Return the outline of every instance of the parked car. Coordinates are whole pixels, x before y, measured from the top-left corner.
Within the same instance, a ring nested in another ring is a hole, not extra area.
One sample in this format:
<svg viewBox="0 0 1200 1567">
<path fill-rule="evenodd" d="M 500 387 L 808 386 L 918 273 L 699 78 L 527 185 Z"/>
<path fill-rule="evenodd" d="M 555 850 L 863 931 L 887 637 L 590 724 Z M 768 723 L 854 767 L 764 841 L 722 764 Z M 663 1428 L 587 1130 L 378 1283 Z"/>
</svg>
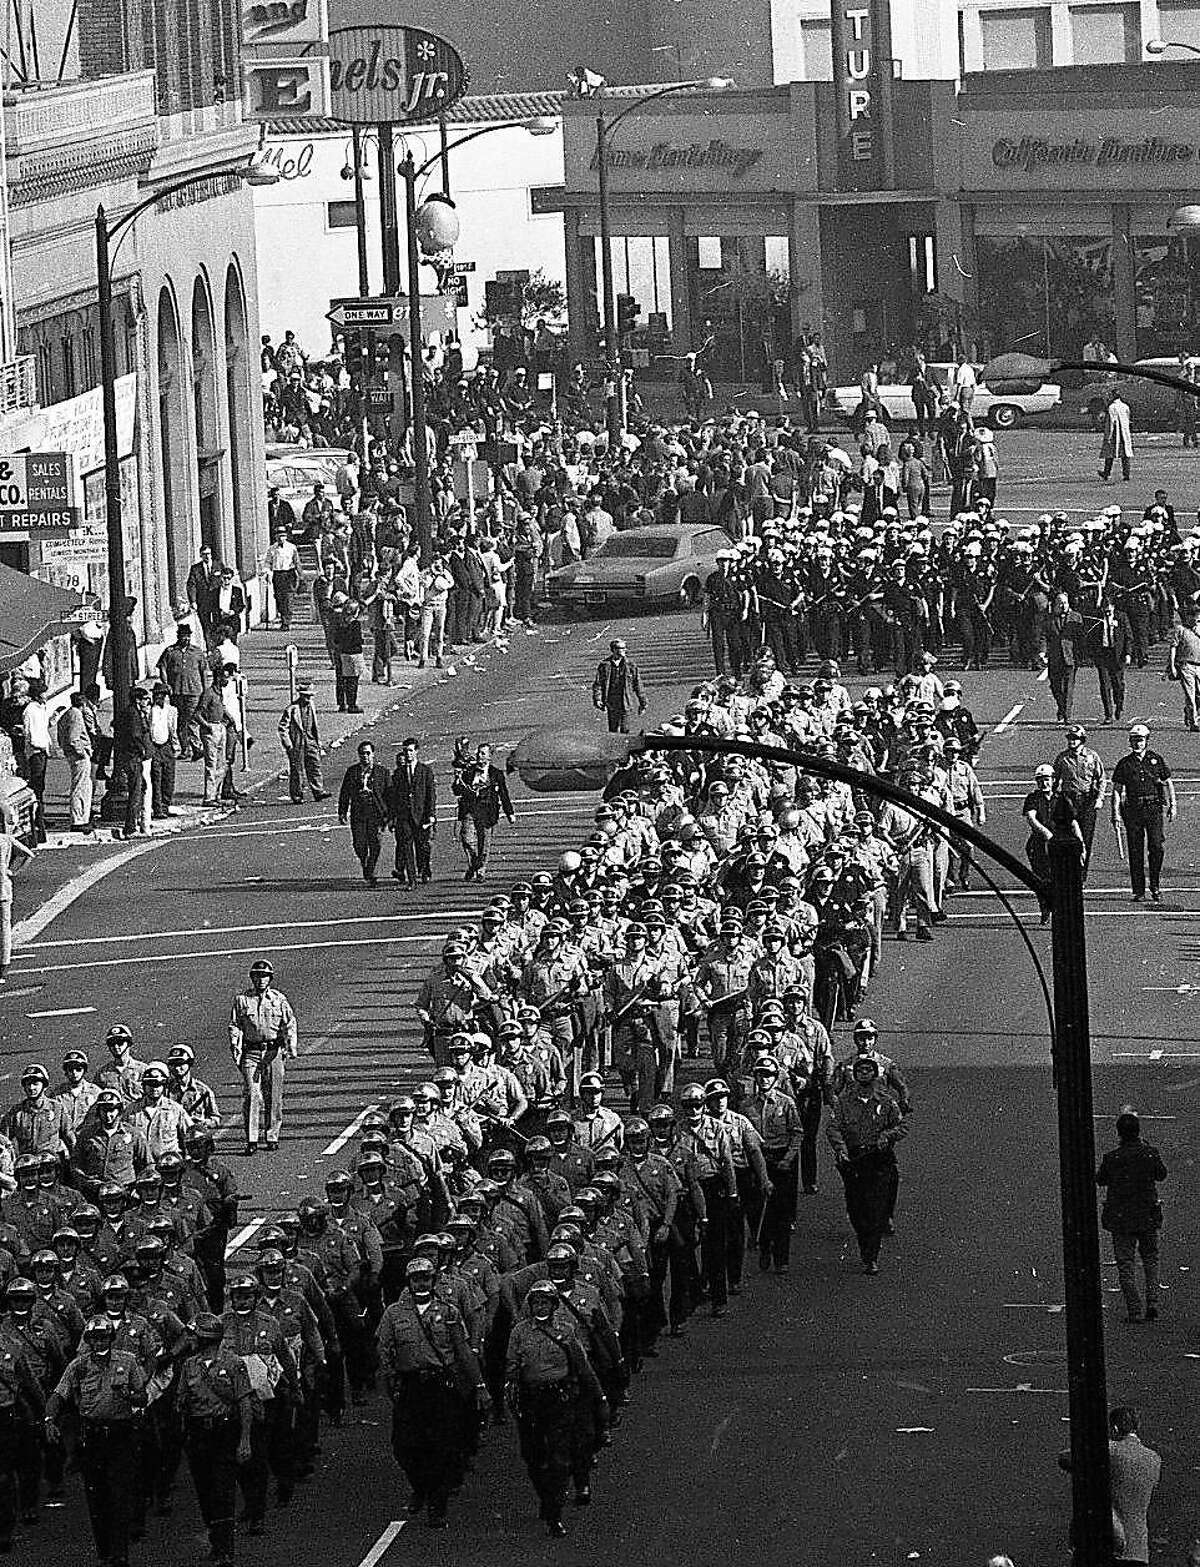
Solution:
<svg viewBox="0 0 1200 1567">
<path fill-rule="evenodd" d="M 717 553 L 732 546 L 729 536 L 720 528 L 703 524 L 679 524 L 655 527 L 651 526 L 615 533 L 587 560 L 566 566 L 547 576 L 547 591 L 551 601 L 597 612 L 617 603 L 643 603 L 660 609 L 701 603 L 704 581 L 715 567 Z"/>
<path fill-rule="evenodd" d="M 314 483 L 321 482 L 335 509 L 340 508 L 340 498 L 335 487 L 336 473 L 350 453 L 344 449 L 313 449 L 275 443 L 267 445 L 266 480 L 267 488 L 277 488 L 281 498 L 287 500 L 295 513 L 297 525 L 294 534 L 297 540 L 304 536 L 300 521 L 304 507 L 312 497 Z"/>
<path fill-rule="evenodd" d="M 1178 428 L 1178 393 L 1169 387 L 1142 378 L 1108 374 L 1087 381 L 1072 398 L 1093 429 L 1099 430 L 1103 427 L 1105 409 L 1112 392 L 1115 388 L 1130 408 L 1133 428 L 1145 430 L 1166 430 Z M 1182 371 L 1176 358 L 1150 358 L 1136 361 L 1136 365 L 1178 376 Z"/>
<path fill-rule="evenodd" d="M 1027 419 L 1051 413 L 1061 400 L 1061 388 L 1052 382 L 1011 382 L 993 390 L 979 379 L 971 411 L 975 420 L 1002 430 L 1012 429 Z M 910 386 L 907 381 L 880 385 L 879 398 L 891 423 L 914 424 L 915 418 Z M 862 401 L 861 387 L 855 385 L 834 388 L 827 396 L 827 406 L 848 423 L 852 421 Z M 951 362 L 927 363 L 931 379 L 940 387 L 950 386 L 955 366 Z M 981 366 L 975 366 L 977 377 L 981 375 Z"/>
</svg>

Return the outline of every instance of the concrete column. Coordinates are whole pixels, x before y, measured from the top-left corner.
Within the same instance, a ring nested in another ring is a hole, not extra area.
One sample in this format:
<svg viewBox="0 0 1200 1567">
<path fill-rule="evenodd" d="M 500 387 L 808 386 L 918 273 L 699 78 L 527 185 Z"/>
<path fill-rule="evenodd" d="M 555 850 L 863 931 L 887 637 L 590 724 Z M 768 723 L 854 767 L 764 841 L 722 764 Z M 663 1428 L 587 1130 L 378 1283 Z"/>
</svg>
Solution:
<svg viewBox="0 0 1200 1567">
<path fill-rule="evenodd" d="M 791 328 L 793 340 L 805 326 L 825 337 L 820 220 L 820 209 L 816 203 L 794 200 L 791 206 L 789 217 L 788 248 L 790 283 Z"/>
<path fill-rule="evenodd" d="M 569 349 L 572 360 L 580 360 L 594 351 L 595 308 L 594 303 L 595 271 L 592 238 L 581 235 L 577 210 L 567 208 L 563 213 L 565 266 L 567 299 Z"/>
<path fill-rule="evenodd" d="M 669 248 L 669 278 L 670 282 L 672 339 L 678 351 L 682 352 L 696 346 L 693 341 L 690 292 L 688 284 L 687 247 L 683 208 L 672 208 L 667 218 L 666 229 Z"/>
<path fill-rule="evenodd" d="M 1133 363 L 1137 356 L 1135 278 L 1133 239 L 1131 235 L 1131 210 L 1128 204 L 1118 204 L 1112 208 L 1112 257 L 1117 359 L 1123 363 Z"/>
</svg>

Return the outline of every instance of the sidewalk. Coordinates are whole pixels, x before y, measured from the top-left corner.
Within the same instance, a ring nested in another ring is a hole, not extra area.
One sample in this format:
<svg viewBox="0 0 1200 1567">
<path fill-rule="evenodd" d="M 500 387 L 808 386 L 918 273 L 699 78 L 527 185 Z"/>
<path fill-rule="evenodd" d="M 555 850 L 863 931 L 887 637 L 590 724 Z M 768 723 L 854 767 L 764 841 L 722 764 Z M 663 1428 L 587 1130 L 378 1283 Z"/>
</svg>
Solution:
<svg viewBox="0 0 1200 1567">
<path fill-rule="evenodd" d="M 364 678 L 359 687 L 359 715 L 336 711 L 333 674 L 326 651 L 323 633 L 309 605 L 305 605 L 289 631 L 255 628 L 240 639 L 241 667 L 247 683 L 247 732 L 254 741 L 245 772 L 238 766 L 234 777 L 239 790 L 254 794 L 283 779 L 286 793 L 287 763 L 277 737 L 278 720 L 290 701 L 286 649 L 293 644 L 298 651 L 298 673 L 315 681 L 315 703 L 324 754 L 404 700 L 414 688 L 433 684 L 439 672 L 397 660 L 393 662 L 393 684 L 384 687 Z M 114 842 L 110 824 L 100 825 L 92 836 L 86 838 L 69 830 L 67 803 L 67 763 L 59 757 L 50 759 L 45 798 L 48 840 L 42 851 L 104 849 Z M 178 814 L 152 824 L 152 837 L 165 836 L 224 818 L 234 806 L 202 806 L 203 763 L 181 761 L 177 767 L 174 811 Z M 339 781 L 326 765 L 326 787 L 336 788 Z M 106 703 L 105 721 L 112 719 Z"/>
</svg>

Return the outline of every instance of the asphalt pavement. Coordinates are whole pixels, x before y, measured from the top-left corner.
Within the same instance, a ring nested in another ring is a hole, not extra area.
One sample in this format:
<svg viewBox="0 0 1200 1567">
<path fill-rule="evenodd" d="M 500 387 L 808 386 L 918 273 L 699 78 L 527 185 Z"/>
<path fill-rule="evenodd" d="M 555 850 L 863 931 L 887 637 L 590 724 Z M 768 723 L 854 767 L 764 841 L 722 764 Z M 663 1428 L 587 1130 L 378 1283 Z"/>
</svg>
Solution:
<svg viewBox="0 0 1200 1567">
<path fill-rule="evenodd" d="M 1056 1135 L 1045 1013 L 1027 952 L 997 900 L 983 891 L 955 896 L 932 947 L 888 943 L 866 1007 L 911 1082 L 917 1110 L 904 1146 L 897 1229 L 876 1279 L 861 1275 L 831 1163 L 823 1151 L 819 1195 L 802 1200 L 790 1277 L 754 1277 L 725 1320 L 700 1319 L 637 1378 L 630 1415 L 601 1460 L 591 1512 L 573 1517 L 567 1542 L 544 1539 L 511 1432 L 490 1433 L 445 1535 L 402 1522 L 405 1488 L 388 1450 L 387 1412 L 379 1400 L 327 1438 L 318 1473 L 261 1539 L 239 1542 L 241 1561 L 273 1564 L 301 1552 L 334 1567 L 365 1564 L 670 1561 L 845 1567 L 878 1562 L 980 1563 L 1002 1549 L 1021 1567 L 1064 1559 L 1069 1489 L 1054 1460 L 1068 1438 Z M 547 625 L 436 685 L 410 692 L 371 731 L 386 756 L 407 732 L 420 733 L 444 795 L 432 886 L 405 894 L 389 879 L 367 890 L 330 802 L 293 807 L 266 792 L 227 821 L 169 838 L 93 882 L 18 954 L 0 1009 L 0 1080 L 15 1099 L 21 1064 L 79 1044 L 94 1050 L 110 1022 L 127 1021 L 144 1059 L 185 1037 L 197 1048 L 197 1073 L 217 1087 L 230 1131 L 224 1142 L 247 1192 L 244 1241 L 266 1217 L 322 1186 L 363 1110 L 424 1074 L 412 998 L 448 930 L 478 913 L 487 890 L 465 886 L 449 808 L 448 759 L 459 732 L 507 746 L 530 726 L 572 715 L 591 723 L 590 677 L 612 634 L 624 635 L 650 686 L 650 721 L 662 721 L 710 668 L 695 613 Z M 1104 1148 L 1123 1105 L 1136 1106 L 1168 1166 L 1163 1319 L 1155 1326 L 1128 1327 L 1104 1242 L 1109 1395 L 1142 1407 L 1144 1438 L 1164 1454 L 1163 1479 L 1151 1517 L 1156 1561 L 1181 1561 L 1197 1521 L 1196 1300 L 1192 1276 L 1198 1189 L 1192 1125 L 1200 1072 L 1195 1010 L 1200 1003 L 1200 871 L 1196 848 L 1200 752 L 1182 729 L 1176 689 L 1162 681 L 1159 667 L 1132 673 L 1126 715 L 1146 718 L 1179 783 L 1181 819 L 1170 832 L 1162 906 L 1132 905 L 1111 832 L 1101 827 L 1087 895 L 1098 1146 Z M 237 1158 L 238 1087 L 224 1035 L 229 1001 L 256 955 L 268 954 L 300 1020 L 302 1058 L 289 1073 L 284 1147 L 275 1158 Z M 1019 812 L 1035 765 L 1061 745 L 1047 684 L 1032 672 L 1001 667 L 965 677 L 967 701 L 988 733 L 980 766 L 992 833 L 1018 853 L 1024 838 Z M 594 801 L 586 796 L 534 797 L 516 788 L 517 825 L 497 829 L 491 886 L 546 866 L 583 835 Z M 17 1551 L 74 1567 L 93 1559 L 78 1486 Z M 195 1504 L 184 1481 L 175 1517 L 155 1523 L 137 1558 L 176 1567 L 204 1553 Z M 1045 487 L 1002 481 L 1002 511 L 1018 511 L 1009 495 L 1052 510 L 1074 437 L 1058 437 L 1049 457 L 1022 431 L 1005 442 L 1013 471 L 1042 462 L 1062 473 Z M 1180 459 L 1155 459 L 1165 477 L 1128 486 L 1139 510 L 1156 481 L 1185 493 Z M 1050 941 L 1028 896 L 1012 899 L 1045 963 Z M 1125 750 L 1123 731 L 1093 728 L 1092 742 L 1109 765 Z M 1098 715 L 1093 674 L 1081 675 L 1077 717 Z"/>
</svg>

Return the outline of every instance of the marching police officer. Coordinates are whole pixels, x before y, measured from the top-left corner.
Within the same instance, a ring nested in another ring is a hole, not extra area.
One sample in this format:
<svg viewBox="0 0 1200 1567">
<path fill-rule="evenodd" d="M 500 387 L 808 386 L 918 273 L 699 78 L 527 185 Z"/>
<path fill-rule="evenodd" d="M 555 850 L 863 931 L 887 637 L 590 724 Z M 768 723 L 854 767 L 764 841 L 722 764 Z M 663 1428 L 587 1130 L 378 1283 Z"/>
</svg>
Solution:
<svg viewBox="0 0 1200 1567">
<path fill-rule="evenodd" d="M 877 1274 L 880 1247 L 894 1203 L 899 1176 L 893 1149 L 895 1143 L 906 1135 L 907 1123 L 896 1100 L 879 1082 L 879 1065 L 869 1053 L 853 1059 L 850 1084 L 836 1097 L 827 1132 L 845 1186 L 847 1213 L 856 1236 L 866 1274 Z"/>
<path fill-rule="evenodd" d="M 127 1567 L 131 1526 L 138 1514 L 141 1489 L 140 1460 L 140 1428 L 147 1402 L 147 1378 L 135 1355 L 114 1347 L 116 1328 L 108 1316 L 96 1316 L 87 1323 L 81 1352 L 67 1367 L 46 1404 L 45 1431 L 48 1442 L 59 1442 L 59 1420 L 71 1410 L 79 1416 L 78 1456 L 97 1553 L 111 1567 Z"/>
<path fill-rule="evenodd" d="M 234 1526 L 238 1465 L 250 1463 L 253 1402 L 250 1382 L 243 1360 L 224 1345 L 225 1326 L 220 1317 L 206 1312 L 198 1316 L 193 1326 L 198 1350 L 183 1363 L 177 1393 L 176 1414 L 182 1428 L 184 1446 L 197 1493 L 201 1514 L 208 1532 L 211 1556 L 217 1567 L 229 1567 L 234 1558 Z"/>
<path fill-rule="evenodd" d="M 1133 902 L 1144 901 L 1148 866 L 1150 898 L 1154 902 L 1161 902 L 1160 879 L 1164 855 L 1164 819 L 1173 823 L 1177 814 L 1175 789 L 1170 769 L 1163 757 L 1148 747 L 1149 728 L 1140 722 L 1131 726 L 1129 732 L 1130 751 L 1116 763 L 1112 776 L 1112 824 L 1119 837 L 1118 814 L 1124 826 Z"/>
<path fill-rule="evenodd" d="M 247 1156 L 254 1156 L 263 1137 L 267 1152 L 274 1152 L 278 1148 L 283 1116 L 284 1060 L 296 1058 L 298 1047 L 296 1018 L 286 997 L 273 987 L 273 964 L 261 958 L 250 966 L 250 986 L 234 998 L 229 1021 L 229 1041 L 234 1064 L 244 1079 L 243 1110 Z"/>
<path fill-rule="evenodd" d="M 435 1297 L 436 1265 L 428 1257 L 417 1257 L 408 1263 L 405 1288 L 383 1315 L 377 1335 L 380 1370 L 386 1390 L 393 1403 L 392 1446 L 397 1461 L 413 1488 L 407 1511 L 414 1515 L 426 1510 L 430 1528 L 445 1528 L 449 1498 L 462 1485 L 474 1447 L 479 1410 L 487 1406 L 487 1393 L 479 1362 L 469 1343 L 462 1315 L 450 1302 Z"/>
</svg>

